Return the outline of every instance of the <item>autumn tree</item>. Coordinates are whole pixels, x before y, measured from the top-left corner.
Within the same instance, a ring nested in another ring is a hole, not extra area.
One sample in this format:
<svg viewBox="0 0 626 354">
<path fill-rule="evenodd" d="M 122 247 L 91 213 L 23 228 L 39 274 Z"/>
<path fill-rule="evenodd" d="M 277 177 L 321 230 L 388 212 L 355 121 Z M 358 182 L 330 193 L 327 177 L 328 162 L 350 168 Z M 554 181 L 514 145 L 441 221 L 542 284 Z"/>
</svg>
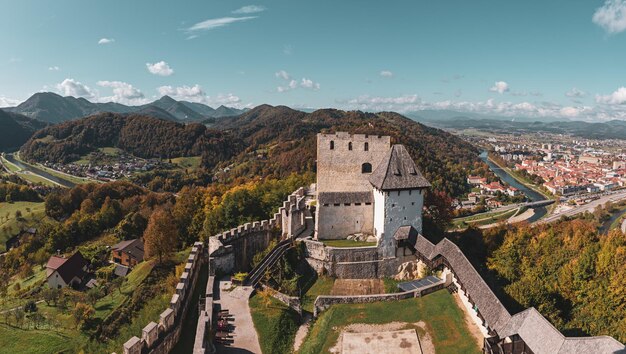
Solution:
<svg viewBox="0 0 626 354">
<path fill-rule="evenodd" d="M 78 302 L 72 312 L 72 316 L 77 327 L 77 328 L 81 325 L 88 321 L 95 315 L 95 311 L 92 306 L 84 303 Z"/>
<path fill-rule="evenodd" d="M 178 235 L 178 231 L 174 222 L 173 222 L 171 213 L 164 209 L 158 209 L 154 211 L 149 220 L 148 225 L 144 233 L 144 245 L 146 258 L 157 258 L 160 264 L 165 258 L 172 253 L 176 245 Z"/>
</svg>

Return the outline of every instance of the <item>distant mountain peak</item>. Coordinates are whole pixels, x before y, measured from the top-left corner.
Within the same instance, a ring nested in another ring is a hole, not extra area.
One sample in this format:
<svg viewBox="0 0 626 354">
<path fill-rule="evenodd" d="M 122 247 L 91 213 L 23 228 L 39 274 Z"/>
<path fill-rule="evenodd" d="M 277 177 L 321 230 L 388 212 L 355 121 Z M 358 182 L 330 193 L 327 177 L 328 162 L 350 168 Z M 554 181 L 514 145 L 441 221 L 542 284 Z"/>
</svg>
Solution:
<svg viewBox="0 0 626 354">
<path fill-rule="evenodd" d="M 163 96 L 150 104 L 138 106 L 128 106 L 113 102 L 102 103 L 92 102 L 85 98 L 68 96 L 64 97 L 54 92 L 38 92 L 16 107 L 7 109 L 7 111 L 21 114 L 31 118 L 51 123 L 58 123 L 104 112 L 121 113 L 134 113 L 138 112 L 148 115 L 152 114 L 158 118 L 167 119 L 175 119 L 183 121 L 203 121 L 208 118 L 240 115 L 245 111 L 220 105 L 219 111 L 201 103 L 195 103 L 177 100 L 168 95 Z M 149 109 L 149 105 L 160 109 Z"/>
</svg>

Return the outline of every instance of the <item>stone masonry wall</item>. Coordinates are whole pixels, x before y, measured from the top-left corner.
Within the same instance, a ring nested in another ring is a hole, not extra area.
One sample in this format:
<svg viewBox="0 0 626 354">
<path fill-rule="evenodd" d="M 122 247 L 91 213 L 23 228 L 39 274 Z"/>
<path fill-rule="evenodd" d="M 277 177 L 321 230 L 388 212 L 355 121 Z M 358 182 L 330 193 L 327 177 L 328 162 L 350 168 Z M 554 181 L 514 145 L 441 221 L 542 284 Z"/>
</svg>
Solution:
<svg viewBox="0 0 626 354">
<path fill-rule="evenodd" d="M 245 272 L 250 270 L 254 255 L 266 249 L 272 240 L 297 235 L 306 228 L 305 215 L 306 208 L 305 201 L 305 188 L 300 188 L 291 194 L 271 219 L 244 224 L 223 233 L 210 237 L 209 244 L 210 266 L 212 274 L 217 271 L 225 273 Z"/>
<path fill-rule="evenodd" d="M 192 248 L 186 264 L 184 273 L 182 275 L 170 302 L 170 307 L 161 313 L 158 323 L 153 321 L 144 327 L 141 334 L 141 338 L 134 336 L 123 345 L 123 354 L 138 354 L 142 353 L 161 354 L 169 353 L 178 342 L 180 335 L 182 322 L 183 322 L 193 301 L 190 301 L 200 272 L 200 268 L 206 259 L 204 243 L 200 242 L 196 242 Z"/>
<path fill-rule="evenodd" d="M 332 277 L 347 279 L 370 279 L 388 277 L 394 276 L 398 271 L 399 266 L 406 262 L 415 260 L 415 256 L 408 253 L 405 257 L 400 249 L 397 257 L 391 258 L 383 258 L 380 253 L 380 249 L 375 246 L 369 247 L 356 247 L 352 248 L 334 247 L 325 246 L 322 242 L 307 239 L 304 240 L 307 251 L 307 261 L 311 267 L 321 274 L 326 274 Z"/>
<path fill-rule="evenodd" d="M 314 317 L 318 317 L 318 315 L 332 305 L 337 304 L 344 304 L 367 303 L 386 301 L 396 301 L 425 295 L 441 289 L 446 285 L 443 279 L 441 282 L 437 283 L 411 291 L 389 294 L 364 295 L 350 296 L 318 296 L 315 301 L 314 306 Z"/>
</svg>

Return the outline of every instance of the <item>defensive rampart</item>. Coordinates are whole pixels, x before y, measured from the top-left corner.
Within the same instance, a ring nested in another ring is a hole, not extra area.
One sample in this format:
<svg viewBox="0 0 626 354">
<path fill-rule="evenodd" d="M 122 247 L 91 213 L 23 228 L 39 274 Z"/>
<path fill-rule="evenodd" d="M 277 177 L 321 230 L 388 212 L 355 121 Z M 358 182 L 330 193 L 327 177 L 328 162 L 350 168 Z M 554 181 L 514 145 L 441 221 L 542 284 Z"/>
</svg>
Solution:
<svg viewBox="0 0 626 354">
<path fill-rule="evenodd" d="M 306 227 L 305 213 L 306 209 L 304 188 L 300 188 L 291 194 L 271 219 L 244 224 L 220 234 L 210 237 L 209 243 L 210 267 L 212 274 L 219 272 L 231 274 L 237 272 L 246 272 L 250 270 L 253 256 L 266 249 L 271 241 L 299 235 Z"/>
<path fill-rule="evenodd" d="M 147 353 L 154 354 L 169 353 L 178 342 L 180 336 L 182 324 L 185 319 L 190 308 L 195 308 L 196 302 L 192 300 L 192 295 L 197 284 L 197 279 L 200 272 L 200 268 L 206 261 L 206 251 L 203 242 L 196 242 L 192 248 L 186 264 L 185 269 L 176 287 L 176 291 L 171 300 L 169 308 L 161 313 L 158 322 L 151 322 L 142 329 L 141 338 L 134 336 L 123 345 L 123 354 L 134 354 Z"/>
</svg>

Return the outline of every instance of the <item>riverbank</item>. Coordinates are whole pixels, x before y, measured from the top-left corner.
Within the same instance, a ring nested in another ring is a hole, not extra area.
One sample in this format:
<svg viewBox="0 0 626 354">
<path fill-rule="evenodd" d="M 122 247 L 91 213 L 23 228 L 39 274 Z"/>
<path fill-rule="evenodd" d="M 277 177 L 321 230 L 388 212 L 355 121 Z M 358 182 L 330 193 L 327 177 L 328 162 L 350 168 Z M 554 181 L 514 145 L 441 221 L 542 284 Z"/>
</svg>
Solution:
<svg viewBox="0 0 626 354">
<path fill-rule="evenodd" d="M 73 188 L 77 184 L 67 179 L 50 173 L 16 158 L 13 154 L 3 154 L 2 159 L 4 164 L 8 164 L 9 169 L 23 179 L 32 183 L 41 183 L 49 185 L 56 185 L 68 188 Z"/>
<path fill-rule="evenodd" d="M 515 171 L 508 167 L 500 165 L 497 161 L 493 160 L 491 157 L 487 156 L 488 160 L 501 169 L 518 182 L 522 184 L 528 188 L 542 195 L 546 199 L 556 199 L 553 195 L 543 190 L 539 187 L 521 176 Z"/>
</svg>

